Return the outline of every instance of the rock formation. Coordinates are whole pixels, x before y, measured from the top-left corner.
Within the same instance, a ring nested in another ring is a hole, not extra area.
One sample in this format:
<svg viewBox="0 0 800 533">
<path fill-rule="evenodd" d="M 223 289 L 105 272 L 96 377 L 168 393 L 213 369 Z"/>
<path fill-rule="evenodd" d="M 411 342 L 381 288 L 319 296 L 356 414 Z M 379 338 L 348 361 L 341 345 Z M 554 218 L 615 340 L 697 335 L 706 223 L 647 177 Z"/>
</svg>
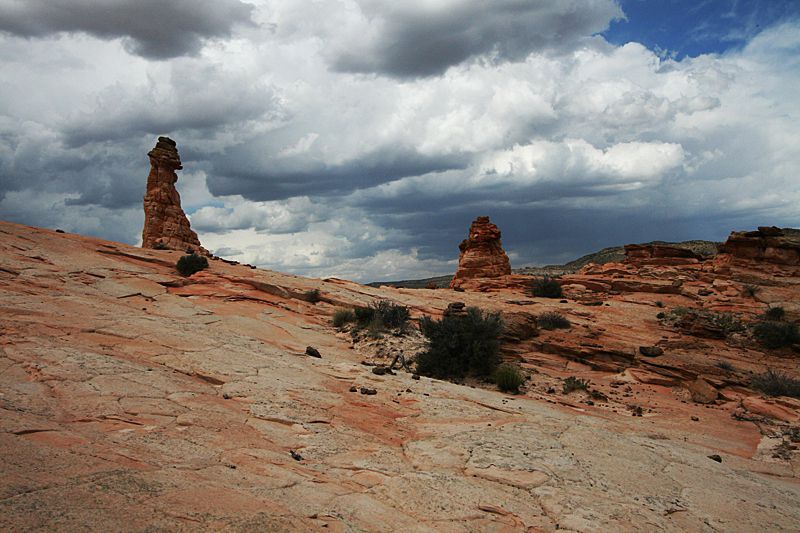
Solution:
<svg viewBox="0 0 800 533">
<path fill-rule="evenodd" d="M 196 233 L 190 228 L 190 224 L 180 204 L 180 197 L 174 186 L 178 178 L 175 171 L 182 169 L 181 161 L 174 141 L 167 137 L 160 137 L 154 149 L 148 153 L 151 163 L 151 168 L 147 182 L 147 189 L 144 198 L 145 221 L 142 239 L 142 247 L 152 249 L 165 249 L 195 252 L 205 255 L 211 255 L 201 245 Z"/>
<path fill-rule="evenodd" d="M 503 250 L 500 242 L 501 232 L 497 226 L 491 223 L 488 216 L 480 216 L 472 224 L 470 229 L 469 238 L 464 240 L 459 247 L 460 251 L 459 266 L 451 284 L 451 288 L 457 288 L 463 285 L 465 280 L 477 278 L 496 278 L 511 275 L 511 269 L 508 257 Z"/>
<path fill-rule="evenodd" d="M 769 276 L 800 276 L 800 236 L 785 235 L 783 231 L 776 227 L 759 227 L 757 231 L 732 232 L 727 241 L 719 247 L 720 254 L 715 258 L 716 270 L 721 273 L 730 269 L 736 270 L 744 269 L 758 271 Z"/>
</svg>

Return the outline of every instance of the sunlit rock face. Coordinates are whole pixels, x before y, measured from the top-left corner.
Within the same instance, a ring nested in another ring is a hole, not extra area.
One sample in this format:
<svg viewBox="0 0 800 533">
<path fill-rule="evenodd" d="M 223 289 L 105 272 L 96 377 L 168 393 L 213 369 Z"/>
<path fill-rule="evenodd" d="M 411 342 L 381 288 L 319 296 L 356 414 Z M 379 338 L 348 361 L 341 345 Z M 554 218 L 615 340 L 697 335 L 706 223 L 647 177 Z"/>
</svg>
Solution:
<svg viewBox="0 0 800 533">
<path fill-rule="evenodd" d="M 501 247 L 501 231 L 489 221 L 489 216 L 480 216 L 472 224 L 470 229 L 469 238 L 464 240 L 459 247 L 461 254 L 459 260 L 459 266 L 450 287 L 457 288 L 462 286 L 464 281 L 477 278 L 496 278 L 511 275 L 511 269 L 508 257 Z"/>
<path fill-rule="evenodd" d="M 168 249 L 199 253 L 209 255 L 201 245 L 197 235 L 190 227 L 190 223 L 181 207 L 180 197 L 175 187 L 178 178 L 175 171 L 183 169 L 175 141 L 167 137 L 159 137 L 156 147 L 148 153 L 151 163 L 151 168 L 147 182 L 147 189 L 144 200 L 145 221 L 142 238 L 142 247 L 150 249 Z"/>
</svg>

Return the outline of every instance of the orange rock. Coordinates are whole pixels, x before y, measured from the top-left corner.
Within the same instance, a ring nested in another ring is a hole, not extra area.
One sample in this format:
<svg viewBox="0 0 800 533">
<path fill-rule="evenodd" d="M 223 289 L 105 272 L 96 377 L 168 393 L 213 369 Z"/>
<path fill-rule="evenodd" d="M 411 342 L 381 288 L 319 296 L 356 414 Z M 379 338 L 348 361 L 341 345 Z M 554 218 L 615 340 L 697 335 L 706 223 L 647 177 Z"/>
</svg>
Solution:
<svg viewBox="0 0 800 533">
<path fill-rule="evenodd" d="M 496 278 L 512 274 L 508 257 L 503 250 L 500 241 L 501 233 L 497 226 L 491 223 L 488 216 L 480 216 L 471 224 L 469 238 L 464 240 L 459 247 L 461 254 L 459 260 L 459 266 L 450 287 L 455 288 L 462 286 L 463 280 L 477 278 Z"/>
<path fill-rule="evenodd" d="M 686 383 L 686 385 L 691 395 L 692 400 L 697 403 L 706 404 L 712 403 L 718 398 L 719 394 L 716 389 L 701 377 L 698 377 L 695 381 Z"/>
<path fill-rule="evenodd" d="M 151 168 L 147 182 L 147 191 L 144 198 L 145 221 L 142 238 L 142 247 L 152 249 L 166 249 L 200 253 L 204 255 L 211 255 L 201 245 L 196 233 L 190 228 L 190 224 L 181 206 L 180 197 L 174 186 L 178 178 L 175 171 L 182 169 L 181 161 L 177 151 L 175 141 L 167 137 L 160 137 L 154 149 L 148 153 L 151 163 Z"/>
</svg>

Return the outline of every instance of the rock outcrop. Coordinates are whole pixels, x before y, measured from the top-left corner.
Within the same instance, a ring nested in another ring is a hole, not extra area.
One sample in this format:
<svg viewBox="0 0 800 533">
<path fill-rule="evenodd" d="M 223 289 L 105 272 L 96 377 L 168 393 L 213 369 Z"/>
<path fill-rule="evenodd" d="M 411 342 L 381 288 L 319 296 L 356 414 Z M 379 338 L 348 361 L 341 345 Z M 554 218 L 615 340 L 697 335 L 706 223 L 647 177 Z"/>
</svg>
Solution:
<svg viewBox="0 0 800 533">
<path fill-rule="evenodd" d="M 459 247 L 460 251 L 459 266 L 451 284 L 451 288 L 457 288 L 462 286 L 465 280 L 480 278 L 496 278 L 511 275 L 511 269 L 508 257 L 503 250 L 501 244 L 501 231 L 489 221 L 489 216 L 480 216 L 472 224 L 470 229 L 469 238 L 464 240 Z"/>
<path fill-rule="evenodd" d="M 800 276 L 800 236 L 785 235 L 783 231 L 776 227 L 759 227 L 757 231 L 751 231 L 733 232 L 725 243 L 719 246 L 719 253 L 715 260 L 715 272 L 722 274 L 730 273 L 737 278 L 736 271 L 747 270 L 754 271 L 767 276 L 784 276 L 793 277 Z"/>
<path fill-rule="evenodd" d="M 151 163 L 151 168 L 147 182 L 147 188 L 144 200 L 145 223 L 142 238 L 142 247 L 149 249 L 166 249 L 200 253 L 204 255 L 211 255 L 201 245 L 196 233 L 191 229 L 189 221 L 181 207 L 180 197 L 175 187 L 178 178 L 175 171 L 183 169 L 175 141 L 167 137 L 159 137 L 156 147 L 148 153 Z"/>
</svg>

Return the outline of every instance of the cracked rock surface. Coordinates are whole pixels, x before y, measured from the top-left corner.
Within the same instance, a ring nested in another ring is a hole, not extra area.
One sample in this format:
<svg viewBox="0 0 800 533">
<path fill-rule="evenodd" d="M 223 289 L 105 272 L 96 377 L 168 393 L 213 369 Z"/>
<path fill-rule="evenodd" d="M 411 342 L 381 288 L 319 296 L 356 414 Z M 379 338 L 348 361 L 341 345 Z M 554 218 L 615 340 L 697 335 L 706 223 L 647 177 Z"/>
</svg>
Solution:
<svg viewBox="0 0 800 533">
<path fill-rule="evenodd" d="M 704 422 L 672 417 L 668 409 L 643 417 L 591 408 L 572 399 L 533 392 L 512 396 L 484 387 L 413 378 L 405 370 L 377 376 L 363 363 L 369 347 L 329 326 L 334 308 L 388 299 L 410 307 L 413 316 L 440 315 L 451 301 L 504 310 L 520 295 L 379 289 L 339 280 L 314 280 L 210 260 L 211 268 L 184 279 L 173 270 L 181 252 L 145 249 L 0 222 L 0 531 L 237 532 L 264 531 L 411 532 L 639 532 L 662 531 L 737 532 L 800 530 L 800 493 L 795 460 L 780 462 L 758 452 L 763 439 L 755 425 L 732 421 L 724 408 L 692 406 Z M 579 330 L 598 337 L 627 309 L 622 301 L 606 319 L 601 310 L 566 304 Z M 555 332 L 526 346 L 529 365 L 566 372 L 542 346 L 559 342 Z M 629 387 L 669 396 L 668 386 L 644 383 L 624 373 L 613 387 Z M 613 338 L 634 347 L 654 341 L 636 328 Z M 315 288 L 321 292 L 320 302 L 307 302 L 302 296 Z M 385 344 L 395 350 L 415 345 L 413 339 Z M 351 387 L 376 389 L 375 395 L 352 394 Z M 307 357 L 306 347 L 314 346 L 323 357 Z M 537 312 L 559 303 L 539 302 Z M 707 458 L 718 453 L 722 463 Z"/>
</svg>

